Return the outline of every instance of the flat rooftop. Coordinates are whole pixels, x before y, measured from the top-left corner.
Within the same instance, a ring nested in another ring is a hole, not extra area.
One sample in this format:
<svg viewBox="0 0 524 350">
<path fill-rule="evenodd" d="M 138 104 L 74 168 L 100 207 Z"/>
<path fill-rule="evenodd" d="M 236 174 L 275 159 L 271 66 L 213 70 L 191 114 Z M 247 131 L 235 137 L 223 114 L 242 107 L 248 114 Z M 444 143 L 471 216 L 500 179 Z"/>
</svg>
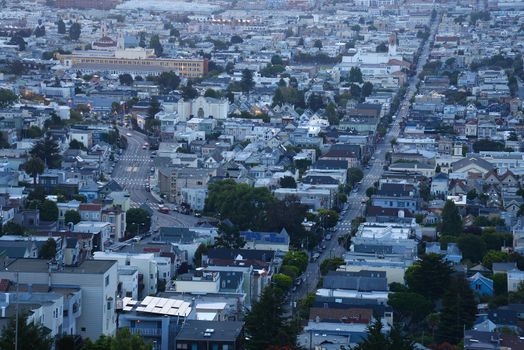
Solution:
<svg viewBox="0 0 524 350">
<path fill-rule="evenodd" d="M 187 320 L 177 336 L 177 341 L 191 340 L 222 341 L 234 341 L 241 334 L 243 327 L 243 322 L 229 321 L 228 322 L 220 321 Z"/>
<path fill-rule="evenodd" d="M 86 260 L 78 266 L 65 266 L 53 269 L 53 273 L 91 274 L 103 274 L 110 269 L 114 265 L 118 262 L 114 260 Z M 21 258 L 15 260 L 6 267 L 6 270 L 12 272 L 35 273 L 46 273 L 49 271 L 48 260 L 44 259 L 39 259 Z"/>
</svg>

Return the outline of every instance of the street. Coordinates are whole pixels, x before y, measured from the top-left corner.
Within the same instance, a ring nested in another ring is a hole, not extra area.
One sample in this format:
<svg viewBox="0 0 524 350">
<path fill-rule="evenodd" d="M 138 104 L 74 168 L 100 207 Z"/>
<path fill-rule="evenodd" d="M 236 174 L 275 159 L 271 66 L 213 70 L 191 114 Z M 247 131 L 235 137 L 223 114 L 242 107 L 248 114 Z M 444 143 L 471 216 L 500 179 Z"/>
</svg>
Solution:
<svg viewBox="0 0 524 350">
<path fill-rule="evenodd" d="M 149 182 L 153 160 L 151 157 L 151 150 L 142 148 L 147 141 L 147 137 L 143 134 L 123 127 L 118 127 L 119 131 L 121 135 L 127 138 L 128 143 L 127 147 L 120 156 L 114 167 L 111 177 L 130 194 L 131 204 L 131 208 L 137 208 L 144 204 L 150 207 L 153 211 L 152 224 L 152 231 L 163 226 L 175 226 L 190 227 L 195 225 L 200 220 L 195 217 L 174 212 L 167 214 L 158 212 L 159 204 L 158 196 L 155 196 L 146 190 L 146 186 Z"/>
<path fill-rule="evenodd" d="M 366 189 L 370 187 L 381 178 L 384 171 L 385 158 L 386 154 L 391 148 L 391 141 L 399 136 L 400 132 L 400 122 L 409 115 L 410 101 L 416 91 L 416 86 L 419 80 L 419 74 L 428 60 L 430 48 L 430 43 L 434 38 L 442 15 L 439 15 L 430 28 L 430 36 L 423 48 L 416 69 L 416 76 L 411 78 L 404 97 L 400 104 L 397 116 L 393 121 L 387 133 L 381 142 L 377 144 L 374 154 L 369 163 L 370 167 L 367 169 L 363 169 L 364 177 L 356 191 L 352 191 L 348 197 L 348 201 L 344 210 L 341 214 L 340 219 L 335 228 L 335 232 L 331 240 L 325 242 L 326 247 L 316 261 L 309 263 L 306 270 L 303 275 L 304 283 L 297 287 L 290 297 L 291 302 L 295 302 L 305 297 L 307 293 L 314 292 L 320 279 L 320 273 L 319 268 L 321 263 L 326 259 L 336 257 L 342 257 L 345 250 L 338 242 L 338 238 L 342 236 L 350 233 L 352 220 L 363 215 L 365 204 L 361 202 L 366 196 Z"/>
</svg>

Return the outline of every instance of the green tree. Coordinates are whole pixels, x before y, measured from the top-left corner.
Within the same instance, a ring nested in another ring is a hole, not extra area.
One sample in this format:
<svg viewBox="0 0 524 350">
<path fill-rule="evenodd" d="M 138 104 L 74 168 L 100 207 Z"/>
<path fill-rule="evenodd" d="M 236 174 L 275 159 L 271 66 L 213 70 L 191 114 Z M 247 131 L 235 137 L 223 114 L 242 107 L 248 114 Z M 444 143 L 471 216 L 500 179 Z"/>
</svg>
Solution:
<svg viewBox="0 0 524 350">
<path fill-rule="evenodd" d="M 347 179 L 348 183 L 350 186 L 354 186 L 354 185 L 362 180 L 364 176 L 363 171 L 359 168 L 355 167 L 351 167 L 347 172 Z"/>
<path fill-rule="evenodd" d="M 293 283 L 293 279 L 289 276 L 281 273 L 278 273 L 273 275 L 272 281 L 275 285 L 276 287 L 280 289 L 284 292 L 286 292 L 292 287 Z"/>
<path fill-rule="evenodd" d="M 242 248 L 245 244 L 245 242 L 241 236 L 239 231 L 237 227 L 223 223 L 221 223 L 218 228 L 218 234 L 215 240 L 215 247 L 222 247 L 232 249 L 237 249 Z"/>
<path fill-rule="evenodd" d="M 40 158 L 34 157 L 32 157 L 22 165 L 22 169 L 29 175 L 34 178 L 33 179 L 33 186 L 36 187 L 37 181 L 37 177 L 38 175 L 43 173 L 45 169 L 45 166 L 43 162 Z"/>
<path fill-rule="evenodd" d="M 0 108 L 5 108 L 11 105 L 17 101 L 18 101 L 18 97 L 15 93 L 8 89 L 2 88 L 0 88 Z"/>
<path fill-rule="evenodd" d="M 330 228 L 335 227 L 339 219 L 339 215 L 336 211 L 332 210 L 324 209 L 319 209 L 318 211 L 321 224 L 323 228 Z"/>
<path fill-rule="evenodd" d="M 24 51 L 26 47 L 27 44 L 24 39 L 20 34 L 16 33 L 16 34 L 12 36 L 9 42 L 10 45 L 18 45 L 18 50 L 20 51 Z"/>
<path fill-rule="evenodd" d="M 379 317 L 375 316 L 373 323 L 368 326 L 367 331 L 368 334 L 366 338 L 353 349 L 356 350 L 374 350 L 383 349 L 387 350 L 389 347 L 389 342 L 386 335 L 383 332 L 383 325 Z"/>
<path fill-rule="evenodd" d="M 49 331 L 39 324 L 32 322 L 28 324 L 27 321 L 27 314 L 21 314 L 18 318 L 18 333 L 17 344 L 18 346 L 17 350 L 49 350 L 52 348 L 53 340 L 49 334 Z M 16 318 L 12 317 L 4 327 L 0 339 L 0 349 L 5 350 L 15 350 L 16 322 Z"/>
<path fill-rule="evenodd" d="M 253 75 L 252 71 L 246 68 L 242 72 L 242 77 L 240 83 L 240 84 L 242 91 L 247 93 L 252 90 L 255 85 L 255 84 L 253 80 Z"/>
<path fill-rule="evenodd" d="M 168 92 L 177 89 L 180 83 L 180 78 L 175 72 L 171 71 L 169 72 L 163 72 L 157 77 L 153 79 L 159 84 L 159 85 L 163 92 Z"/>
<path fill-rule="evenodd" d="M 85 147 L 83 143 L 75 139 L 74 139 L 70 141 L 69 146 L 70 149 L 76 149 L 78 150 L 85 149 Z"/>
<path fill-rule="evenodd" d="M 337 105 L 331 102 L 327 105 L 326 110 L 326 114 L 328 121 L 330 125 L 338 125 L 339 123 L 339 119 L 337 109 Z"/>
<path fill-rule="evenodd" d="M 76 210 L 67 210 L 64 215 L 64 222 L 66 225 L 71 222 L 72 223 L 75 225 L 79 223 L 81 221 L 81 217 L 79 212 Z"/>
<path fill-rule="evenodd" d="M 317 93 L 312 93 L 309 97 L 307 104 L 308 108 L 309 108 L 315 112 L 324 107 L 324 103 L 321 95 Z"/>
<path fill-rule="evenodd" d="M 388 52 L 388 46 L 383 42 L 376 46 L 376 52 L 379 53 L 384 53 Z"/>
<path fill-rule="evenodd" d="M 494 263 L 498 263 L 507 262 L 511 261 L 511 258 L 509 254 L 503 251 L 489 250 L 484 255 L 482 259 L 482 264 L 489 269 L 491 269 L 493 264 Z"/>
<path fill-rule="evenodd" d="M 69 29 L 69 36 L 71 39 L 72 40 L 77 40 L 80 38 L 81 30 L 81 25 L 77 22 L 76 22 L 72 24 Z"/>
<path fill-rule="evenodd" d="M 149 117 L 154 118 L 154 117 L 157 113 L 161 111 L 161 105 L 156 96 L 155 96 L 151 98 L 150 104 L 148 109 L 148 113 Z"/>
<path fill-rule="evenodd" d="M 38 254 L 39 259 L 44 259 L 49 260 L 54 259 L 56 255 L 57 249 L 56 241 L 52 238 L 48 238 L 48 239 L 40 248 Z"/>
<path fill-rule="evenodd" d="M 16 235 L 22 235 L 24 232 L 24 230 L 22 226 L 13 222 L 14 221 L 10 221 L 3 225 L 2 230 L 2 236 L 3 234 Z"/>
<path fill-rule="evenodd" d="M 371 95 L 373 91 L 373 84 L 370 82 L 365 82 L 362 87 L 361 92 L 361 97 L 364 98 L 365 98 Z"/>
<path fill-rule="evenodd" d="M 279 55 L 273 55 L 271 59 L 271 64 L 274 65 L 284 65 L 284 63 L 281 56 Z"/>
<path fill-rule="evenodd" d="M 233 35 L 230 40 L 230 42 L 232 45 L 239 44 L 243 43 L 243 39 L 239 36 L 237 35 Z"/>
<path fill-rule="evenodd" d="M 126 213 L 126 221 L 127 231 L 133 236 L 137 233 L 146 232 L 149 230 L 151 223 L 151 218 L 148 212 L 141 208 L 130 208 Z"/>
<path fill-rule="evenodd" d="M 192 100 L 198 97 L 199 95 L 198 91 L 194 88 L 191 81 L 187 81 L 189 82 L 181 89 L 182 96 L 184 100 Z"/>
<path fill-rule="evenodd" d="M 322 46 L 322 41 L 320 39 L 316 39 L 313 45 L 313 47 L 320 49 L 322 49 L 323 45 Z"/>
<path fill-rule="evenodd" d="M 31 139 L 36 139 L 42 137 L 43 133 L 41 129 L 37 126 L 31 126 L 26 132 L 26 137 L 30 138 Z"/>
<path fill-rule="evenodd" d="M 141 335 L 132 334 L 128 328 L 121 328 L 117 330 L 115 337 L 111 337 L 103 335 L 95 342 L 90 341 L 92 340 L 87 339 L 82 348 L 82 350 L 152 350 L 153 347 L 151 343 L 146 343 L 143 337 L 139 336 Z"/>
<path fill-rule="evenodd" d="M 322 275 L 326 275 L 329 271 L 336 271 L 337 268 L 345 264 L 345 260 L 341 258 L 337 257 L 334 258 L 326 259 L 321 263 L 320 267 L 320 271 Z"/>
<path fill-rule="evenodd" d="M 442 256 L 437 254 L 426 254 L 421 257 L 421 259 L 408 268 L 405 274 L 405 282 L 413 292 L 420 294 L 433 302 L 440 299 L 446 290 L 452 271 L 448 263 L 444 261 Z"/>
<path fill-rule="evenodd" d="M 292 251 L 287 252 L 283 260 L 283 265 L 292 266 L 296 267 L 298 269 L 299 273 L 299 274 L 305 271 L 307 267 L 308 263 L 308 256 L 306 252 L 302 251 L 296 251 L 292 250 Z"/>
<path fill-rule="evenodd" d="M 284 299 L 282 293 L 279 289 L 272 286 L 267 286 L 260 297 L 259 301 L 255 302 L 250 312 L 246 315 L 245 322 L 245 330 L 247 338 L 246 348 L 249 350 L 266 350 L 272 347 L 287 347 L 294 348 L 296 343 L 296 330 L 288 323 L 283 315 L 284 311 L 283 307 Z"/>
<path fill-rule="evenodd" d="M 161 43 L 160 42 L 159 35 L 157 34 L 155 34 L 151 36 L 149 46 L 150 49 L 154 49 L 154 52 L 157 57 L 158 57 L 162 56 L 163 52 L 163 47 Z"/>
<path fill-rule="evenodd" d="M 128 73 L 124 73 L 124 74 L 119 75 L 119 81 L 121 85 L 133 86 L 133 80 L 134 82 L 132 75 Z"/>
<path fill-rule="evenodd" d="M 361 83 L 363 82 L 362 73 L 359 67 L 352 67 L 350 70 L 349 75 L 349 79 L 348 79 L 350 83 Z"/>
<path fill-rule="evenodd" d="M 194 262 L 195 268 L 197 268 L 201 266 L 202 262 L 202 255 L 204 255 L 209 250 L 209 246 L 203 243 L 201 243 L 196 250 L 194 256 Z"/>
<path fill-rule="evenodd" d="M 464 329 L 470 329 L 473 325 L 477 311 L 476 303 L 473 292 L 465 279 L 461 277 L 457 277 L 452 279 L 447 287 L 447 291 L 444 295 L 442 302 L 442 308 L 438 332 L 438 337 L 441 342 L 445 341 L 455 345 L 463 339 L 463 333 Z"/>
<path fill-rule="evenodd" d="M 461 234 L 463 229 L 462 220 L 460 215 L 458 209 L 453 201 L 448 200 L 445 204 L 441 215 L 440 234 L 443 235 L 450 235 L 457 236 Z"/>
<path fill-rule="evenodd" d="M 279 272 L 290 277 L 294 280 L 300 275 L 300 271 L 299 270 L 296 266 L 288 265 L 282 265 Z"/>
<path fill-rule="evenodd" d="M 283 176 L 279 181 L 279 183 L 280 187 L 285 188 L 296 188 L 297 186 L 295 179 L 291 176 Z"/>
<path fill-rule="evenodd" d="M 50 138 L 51 137 L 47 137 L 42 140 L 38 141 L 31 150 L 30 153 L 33 157 L 41 159 L 48 168 L 61 168 L 61 156 L 59 152 L 59 148 L 57 142 Z"/>
<path fill-rule="evenodd" d="M 206 90 L 204 94 L 204 97 L 216 98 L 220 98 L 220 94 L 215 90 L 210 88 Z"/>
<path fill-rule="evenodd" d="M 492 277 L 493 281 L 494 293 L 495 296 L 505 295 L 508 291 L 507 280 L 507 274 L 505 273 L 494 273 Z"/>
<path fill-rule="evenodd" d="M 468 191 L 467 195 L 467 199 L 470 200 L 474 200 L 478 195 L 476 190 L 475 189 L 471 189 L 473 190 Z"/>
<path fill-rule="evenodd" d="M 58 34 L 66 34 L 66 26 L 63 20 L 61 19 L 59 19 L 57 23 L 57 30 Z"/>
<path fill-rule="evenodd" d="M 433 311 L 433 306 L 430 300 L 429 300 L 420 294 L 412 292 L 398 292 L 394 293 L 390 293 L 388 297 L 388 304 L 394 309 L 395 315 L 398 315 L 401 321 L 406 324 L 415 324 L 423 321 L 426 316 Z"/>
<path fill-rule="evenodd" d="M 142 31 L 142 32 L 139 33 L 139 41 L 138 46 L 144 48 L 146 47 L 146 33 Z"/>
<path fill-rule="evenodd" d="M 59 212 L 57 204 L 53 201 L 49 200 L 44 200 L 42 204 L 40 205 L 39 210 L 40 216 L 40 220 L 45 221 L 56 221 L 58 218 Z"/>
<path fill-rule="evenodd" d="M 484 240 L 479 236 L 472 234 L 464 234 L 459 237 L 457 241 L 458 246 L 462 253 L 463 259 L 467 259 L 474 263 L 480 262 L 486 252 L 486 244 Z"/>
</svg>

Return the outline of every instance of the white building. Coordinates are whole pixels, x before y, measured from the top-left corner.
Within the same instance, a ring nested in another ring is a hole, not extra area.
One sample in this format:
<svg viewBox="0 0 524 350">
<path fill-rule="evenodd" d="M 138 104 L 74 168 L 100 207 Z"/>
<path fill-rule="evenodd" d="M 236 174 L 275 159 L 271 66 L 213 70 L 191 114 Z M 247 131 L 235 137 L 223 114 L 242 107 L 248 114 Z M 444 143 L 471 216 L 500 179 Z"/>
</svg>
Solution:
<svg viewBox="0 0 524 350">
<path fill-rule="evenodd" d="M 219 99 L 201 96 L 193 100 L 186 101 L 183 99 L 178 100 L 178 115 L 182 120 L 186 120 L 193 116 L 199 118 L 211 118 L 219 120 L 224 120 L 227 118 L 229 107 L 229 103 L 227 99 Z"/>
<path fill-rule="evenodd" d="M 113 260 L 117 261 L 119 267 L 131 266 L 137 268 L 139 275 L 142 275 L 144 287 L 141 294 L 144 296 L 153 295 L 157 292 L 158 274 L 158 267 L 154 254 L 150 253 L 136 254 L 121 253 L 109 252 L 111 251 L 104 252 L 95 252 L 93 258 L 96 260 Z"/>
</svg>

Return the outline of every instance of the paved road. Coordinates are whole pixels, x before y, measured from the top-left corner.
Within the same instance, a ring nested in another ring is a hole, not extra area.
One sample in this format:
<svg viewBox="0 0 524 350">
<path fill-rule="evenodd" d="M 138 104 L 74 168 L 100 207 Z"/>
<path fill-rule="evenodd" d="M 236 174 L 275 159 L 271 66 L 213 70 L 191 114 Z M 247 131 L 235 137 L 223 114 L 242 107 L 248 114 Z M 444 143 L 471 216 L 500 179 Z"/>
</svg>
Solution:
<svg viewBox="0 0 524 350">
<path fill-rule="evenodd" d="M 126 128 L 120 127 L 119 130 L 120 134 L 126 137 L 128 142 L 127 148 L 119 158 L 111 175 L 112 180 L 113 179 L 129 192 L 131 200 L 131 207 L 137 208 L 144 204 L 148 205 L 153 210 L 152 227 L 154 229 L 163 226 L 180 226 L 187 227 L 195 225 L 199 220 L 198 218 L 173 212 L 169 214 L 165 214 L 158 212 L 159 204 L 158 200 L 150 192 L 146 191 L 146 185 L 149 184 L 149 179 L 153 165 L 153 161 L 151 157 L 151 152 L 147 149 L 142 148 L 147 141 L 146 136 L 138 132 Z"/>
<path fill-rule="evenodd" d="M 367 188 L 373 186 L 374 182 L 378 181 L 384 172 L 385 156 L 387 152 L 391 149 L 391 140 L 398 137 L 400 133 L 400 127 L 399 123 L 408 116 L 410 105 L 410 101 L 416 91 L 416 85 L 419 79 L 418 76 L 428 59 L 430 42 L 434 39 L 439 24 L 442 18 L 440 14 L 431 27 L 430 36 L 423 48 L 416 69 L 416 76 L 411 79 L 407 88 L 405 96 L 400 105 L 396 118 L 393 122 L 383 140 L 377 145 L 372 158 L 369 163 L 370 167 L 364 170 L 364 177 L 360 186 L 348 196 L 348 202 L 335 229 L 334 237 L 329 241 L 324 242 L 326 247 L 317 261 L 309 263 L 304 275 L 305 282 L 297 288 L 295 292 L 291 294 L 290 300 L 293 302 L 302 299 L 306 294 L 315 290 L 320 278 L 319 266 L 323 260 L 333 257 L 341 257 L 345 251 L 343 247 L 338 244 L 338 238 L 346 234 L 350 233 L 352 220 L 359 216 L 363 216 L 364 205 L 361 201 L 366 198 L 365 192 Z"/>
</svg>

